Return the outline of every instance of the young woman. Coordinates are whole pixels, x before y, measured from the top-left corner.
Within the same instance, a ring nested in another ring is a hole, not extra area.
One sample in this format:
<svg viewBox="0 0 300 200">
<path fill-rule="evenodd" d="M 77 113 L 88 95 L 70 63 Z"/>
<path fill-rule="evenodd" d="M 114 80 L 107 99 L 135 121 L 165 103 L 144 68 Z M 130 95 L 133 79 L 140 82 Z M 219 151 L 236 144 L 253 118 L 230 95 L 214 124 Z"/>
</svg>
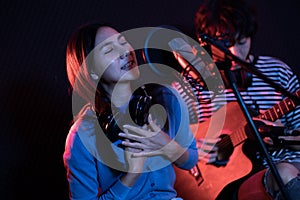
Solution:
<svg viewBox="0 0 300 200">
<path fill-rule="evenodd" d="M 176 199 L 176 192 L 174 188 L 175 176 L 173 165 L 185 169 L 191 169 L 196 163 L 198 158 L 195 140 L 189 128 L 188 114 L 186 106 L 179 97 L 170 87 L 156 84 L 148 84 L 133 91 L 133 82 L 139 78 L 140 72 L 134 50 L 123 35 L 111 26 L 98 24 L 89 24 L 81 27 L 73 33 L 67 45 L 66 60 L 68 77 L 73 89 L 73 101 L 73 108 L 80 110 L 77 115 L 67 137 L 63 158 L 67 172 L 67 177 L 69 184 L 70 199 Z M 150 105 L 159 104 L 165 109 L 165 115 L 160 112 L 153 112 L 146 109 L 146 113 L 136 114 L 145 99 L 151 102 Z M 136 121 L 143 121 L 137 124 L 131 123 L 128 119 L 132 114 Z M 142 96 L 142 102 L 134 99 Z M 133 103 L 133 111 L 128 111 Z M 166 116 L 164 124 L 162 116 Z M 119 121 L 125 121 L 122 125 Z"/>
</svg>

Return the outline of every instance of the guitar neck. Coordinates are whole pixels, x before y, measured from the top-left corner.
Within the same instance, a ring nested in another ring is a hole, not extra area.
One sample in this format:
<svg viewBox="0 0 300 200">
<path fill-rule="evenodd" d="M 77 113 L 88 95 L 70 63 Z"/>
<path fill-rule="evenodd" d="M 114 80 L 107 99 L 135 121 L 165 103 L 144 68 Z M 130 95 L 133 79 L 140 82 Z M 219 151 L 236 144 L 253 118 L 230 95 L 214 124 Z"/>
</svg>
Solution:
<svg viewBox="0 0 300 200">
<path fill-rule="evenodd" d="M 289 98 L 285 98 L 285 99 L 277 104 L 276 104 L 271 108 L 267 110 L 262 114 L 257 117 L 264 120 L 272 121 L 273 122 L 280 118 L 283 115 L 294 109 L 297 105 L 294 101 Z M 240 144 L 245 141 L 248 137 L 244 130 L 244 128 L 246 124 L 241 124 L 241 126 L 234 131 L 230 136 L 233 146 L 236 146 Z M 298 98 L 300 95 L 300 90 L 298 90 L 294 93 Z"/>
<path fill-rule="evenodd" d="M 248 137 L 244 130 L 244 126 L 246 125 L 242 125 L 242 126 L 236 129 L 233 133 L 233 134 L 230 135 L 230 138 L 234 147 L 240 144 L 245 141 Z"/>
<path fill-rule="evenodd" d="M 271 108 L 267 110 L 262 114 L 258 117 L 258 118 L 274 122 L 275 121 L 281 117 L 283 115 L 289 112 L 294 109 L 297 105 L 293 100 L 289 98 L 285 98 L 284 100 L 275 105 Z M 300 95 L 300 90 L 298 90 L 293 94 L 296 95 L 298 98 Z"/>
</svg>

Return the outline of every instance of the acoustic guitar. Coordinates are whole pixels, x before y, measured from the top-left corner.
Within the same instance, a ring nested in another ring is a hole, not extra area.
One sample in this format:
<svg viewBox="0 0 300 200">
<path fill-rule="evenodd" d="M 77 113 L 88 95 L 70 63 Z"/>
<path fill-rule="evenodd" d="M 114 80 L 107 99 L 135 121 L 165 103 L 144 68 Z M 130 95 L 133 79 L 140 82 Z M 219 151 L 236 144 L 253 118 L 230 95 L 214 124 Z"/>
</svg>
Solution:
<svg viewBox="0 0 300 200">
<path fill-rule="evenodd" d="M 175 188 L 179 196 L 186 200 L 192 200 L 196 199 L 205 200 L 215 200 L 226 185 L 245 176 L 251 172 L 253 166 L 252 162 L 244 153 L 242 148 L 245 141 L 249 139 L 245 129 L 247 122 L 237 102 L 230 102 L 221 108 L 207 121 L 197 124 L 192 124 L 190 129 L 196 133 L 195 137 L 200 138 L 215 137 L 214 134 L 221 139 L 217 144 L 219 148 L 219 152 L 225 159 L 228 158 L 226 165 L 218 166 L 206 163 L 200 159 L 195 167 L 190 170 L 183 170 L 175 167 L 176 177 Z M 273 122 L 296 107 L 296 103 L 289 98 L 285 98 L 285 99 L 256 117 L 259 119 Z M 222 130 L 231 130 L 231 132 L 227 134 L 221 134 Z M 300 89 L 295 94 L 298 98 L 300 95 Z"/>
</svg>

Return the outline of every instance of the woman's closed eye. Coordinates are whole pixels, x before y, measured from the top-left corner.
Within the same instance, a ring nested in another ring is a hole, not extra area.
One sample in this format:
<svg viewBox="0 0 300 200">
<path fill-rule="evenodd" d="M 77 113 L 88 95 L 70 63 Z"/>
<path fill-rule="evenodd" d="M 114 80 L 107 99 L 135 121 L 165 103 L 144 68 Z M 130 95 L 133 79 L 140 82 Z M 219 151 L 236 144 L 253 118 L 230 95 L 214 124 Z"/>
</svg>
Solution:
<svg viewBox="0 0 300 200">
<path fill-rule="evenodd" d="M 113 45 L 111 44 L 107 44 L 105 45 L 101 48 L 101 52 L 102 51 L 105 53 L 103 54 L 107 54 L 113 51 Z"/>
</svg>

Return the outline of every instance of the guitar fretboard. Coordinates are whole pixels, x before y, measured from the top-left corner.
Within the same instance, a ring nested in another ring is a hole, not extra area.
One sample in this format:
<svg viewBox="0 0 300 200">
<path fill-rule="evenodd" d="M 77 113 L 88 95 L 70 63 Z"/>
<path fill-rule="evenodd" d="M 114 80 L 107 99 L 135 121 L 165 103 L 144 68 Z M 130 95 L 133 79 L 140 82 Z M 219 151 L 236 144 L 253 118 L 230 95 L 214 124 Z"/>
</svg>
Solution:
<svg viewBox="0 0 300 200">
<path fill-rule="evenodd" d="M 284 100 L 275 105 L 271 108 L 266 111 L 258 117 L 258 118 L 274 122 L 275 121 L 281 117 L 283 115 L 294 109 L 297 105 L 293 100 L 289 98 L 285 98 Z M 300 90 L 298 90 L 293 94 L 296 95 L 298 98 L 300 95 Z"/>
<path fill-rule="evenodd" d="M 284 100 L 275 105 L 271 108 L 267 110 L 262 114 L 258 116 L 258 118 L 274 122 L 274 121 L 278 119 L 283 115 L 294 109 L 297 105 L 294 101 L 289 98 L 285 98 Z M 237 126 L 233 133 L 229 136 L 228 140 L 232 140 L 231 141 L 234 147 L 240 144 L 245 140 L 248 138 L 248 137 L 244 130 L 246 123 L 242 123 L 238 128 Z M 293 94 L 296 95 L 298 98 L 300 95 L 300 90 L 298 90 Z"/>
</svg>

